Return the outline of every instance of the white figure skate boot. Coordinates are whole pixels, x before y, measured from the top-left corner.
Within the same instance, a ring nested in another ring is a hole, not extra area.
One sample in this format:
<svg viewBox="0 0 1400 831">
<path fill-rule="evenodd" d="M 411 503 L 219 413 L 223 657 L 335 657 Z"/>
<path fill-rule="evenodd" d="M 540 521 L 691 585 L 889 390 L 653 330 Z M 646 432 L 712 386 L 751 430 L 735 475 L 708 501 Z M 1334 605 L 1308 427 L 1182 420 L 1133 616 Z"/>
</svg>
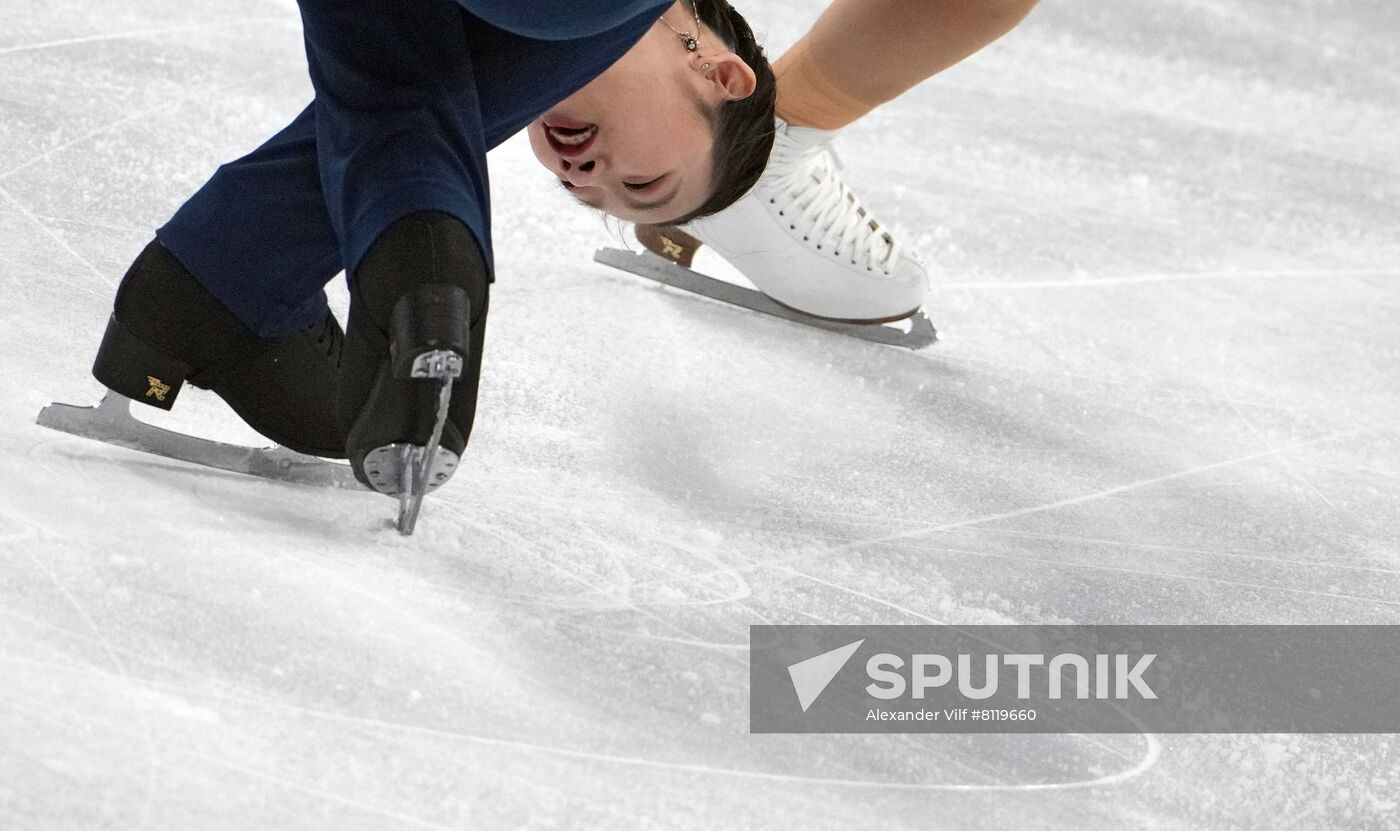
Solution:
<svg viewBox="0 0 1400 831">
<path fill-rule="evenodd" d="M 862 204 L 840 176 L 841 164 L 830 144 L 835 132 L 791 125 L 778 118 L 776 136 L 767 169 L 753 189 L 725 211 L 687 224 L 684 231 L 668 226 L 637 226 L 637 237 L 650 250 L 689 269 L 700 244 L 708 245 L 773 300 L 809 315 L 847 322 L 877 323 L 903 319 L 918 311 L 928 290 L 928 275 L 919 259 L 893 238 Z"/>
</svg>

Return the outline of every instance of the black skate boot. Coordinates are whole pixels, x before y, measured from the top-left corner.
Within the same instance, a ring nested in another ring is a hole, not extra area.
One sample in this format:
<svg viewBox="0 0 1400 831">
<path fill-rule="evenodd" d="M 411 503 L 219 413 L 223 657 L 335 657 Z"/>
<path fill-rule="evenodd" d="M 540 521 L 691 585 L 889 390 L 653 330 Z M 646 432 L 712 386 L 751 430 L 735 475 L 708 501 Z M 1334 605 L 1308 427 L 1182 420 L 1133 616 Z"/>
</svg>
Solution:
<svg viewBox="0 0 1400 831">
<path fill-rule="evenodd" d="M 218 394 L 249 426 L 272 441 L 301 453 L 330 458 L 345 458 L 345 435 L 333 413 L 343 333 L 332 314 L 301 333 L 278 339 L 260 339 L 226 309 L 157 241 L 151 242 L 133 264 L 119 286 L 114 309 L 93 367 L 93 376 L 110 389 L 130 399 L 169 411 L 185 381 Z"/>
<path fill-rule="evenodd" d="M 489 291 L 487 267 L 473 235 L 456 217 L 426 210 L 397 221 L 375 242 L 351 281 L 351 310 L 343 356 L 338 414 L 348 435 L 347 453 L 357 479 L 377 491 L 400 498 L 399 531 L 412 534 L 422 496 L 450 479 L 466 446 L 474 418 Z"/>
</svg>

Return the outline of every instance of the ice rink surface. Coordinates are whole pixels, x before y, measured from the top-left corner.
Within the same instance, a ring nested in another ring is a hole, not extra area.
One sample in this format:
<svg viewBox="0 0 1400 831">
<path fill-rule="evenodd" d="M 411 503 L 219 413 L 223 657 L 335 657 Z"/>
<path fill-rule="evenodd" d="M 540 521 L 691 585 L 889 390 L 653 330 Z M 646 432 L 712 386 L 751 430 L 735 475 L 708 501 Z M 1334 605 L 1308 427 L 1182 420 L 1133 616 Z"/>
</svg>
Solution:
<svg viewBox="0 0 1400 831">
<path fill-rule="evenodd" d="M 844 137 L 847 172 L 876 212 L 929 258 L 937 274 L 927 308 L 946 340 L 921 354 L 874 346 L 666 291 L 589 261 L 614 229 L 569 202 L 517 140 L 493 157 L 499 269 L 478 424 L 462 474 L 426 504 L 417 536 L 403 540 L 386 523 L 394 506 L 376 494 L 321 491 L 212 472 L 47 431 L 32 422 L 48 401 L 95 402 L 101 390 L 88 374 L 119 277 L 156 227 L 221 162 L 249 150 L 293 116 L 309 98 L 295 8 L 288 0 L 5 1 L 0 52 L 0 395 L 0 826 L 16 829 L 329 828 L 1371 828 L 1400 826 L 1400 751 L 1393 736 L 753 736 L 747 730 L 746 627 L 752 623 L 1400 623 L 1400 344 L 1400 5 L 1372 0 L 1047 2 L 1011 37 L 861 122 Z M 746 1 L 757 29 L 779 54 L 820 12 L 818 0 Z M 253 440 L 219 400 L 190 389 L 164 423 L 222 438 Z"/>
</svg>

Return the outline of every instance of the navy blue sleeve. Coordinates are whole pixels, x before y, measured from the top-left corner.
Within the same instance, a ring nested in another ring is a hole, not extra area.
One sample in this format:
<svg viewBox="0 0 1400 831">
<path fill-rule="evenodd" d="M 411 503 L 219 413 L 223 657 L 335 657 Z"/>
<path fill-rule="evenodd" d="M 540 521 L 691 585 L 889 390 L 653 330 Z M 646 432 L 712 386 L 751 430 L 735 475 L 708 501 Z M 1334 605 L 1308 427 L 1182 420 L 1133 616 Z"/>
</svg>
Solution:
<svg viewBox="0 0 1400 831">
<path fill-rule="evenodd" d="M 658 18 L 672 4 L 667 0 L 546 0 L 457 0 L 458 4 L 470 13 L 493 26 L 519 36 L 541 41 L 565 41 L 590 37 L 613 29 L 652 9 Z"/>
</svg>

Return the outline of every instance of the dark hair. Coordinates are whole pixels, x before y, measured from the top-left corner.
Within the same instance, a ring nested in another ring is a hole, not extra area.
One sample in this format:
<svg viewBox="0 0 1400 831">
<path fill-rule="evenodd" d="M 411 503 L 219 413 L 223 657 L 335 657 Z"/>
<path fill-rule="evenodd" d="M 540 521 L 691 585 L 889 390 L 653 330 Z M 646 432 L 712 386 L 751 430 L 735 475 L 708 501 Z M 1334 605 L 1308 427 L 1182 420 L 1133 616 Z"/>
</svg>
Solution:
<svg viewBox="0 0 1400 831">
<path fill-rule="evenodd" d="M 696 13 L 704 24 L 718 34 L 728 49 L 740 57 L 756 73 L 755 91 L 749 97 L 724 103 L 710 116 L 714 135 L 712 196 L 698 208 L 669 224 L 681 224 L 716 213 L 732 205 L 755 185 L 767 166 L 775 135 L 776 78 L 762 47 L 758 44 L 748 23 L 737 10 L 725 0 L 692 0 Z"/>
</svg>

